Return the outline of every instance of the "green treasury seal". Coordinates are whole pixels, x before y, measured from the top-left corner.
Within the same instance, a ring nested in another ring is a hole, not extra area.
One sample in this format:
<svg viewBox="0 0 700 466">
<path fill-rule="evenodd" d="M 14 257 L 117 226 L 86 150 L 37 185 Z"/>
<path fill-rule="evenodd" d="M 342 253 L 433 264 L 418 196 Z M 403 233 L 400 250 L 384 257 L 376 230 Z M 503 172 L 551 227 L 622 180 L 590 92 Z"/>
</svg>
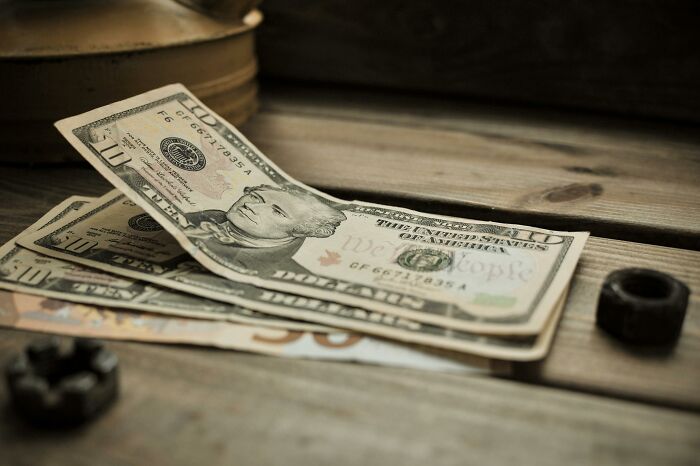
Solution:
<svg viewBox="0 0 700 466">
<path fill-rule="evenodd" d="M 397 263 L 402 267 L 411 270 L 421 272 L 433 272 L 445 269 L 452 263 L 452 256 L 443 251 L 435 249 L 423 248 L 425 249 L 413 249 L 405 251 L 398 256 Z"/>
</svg>

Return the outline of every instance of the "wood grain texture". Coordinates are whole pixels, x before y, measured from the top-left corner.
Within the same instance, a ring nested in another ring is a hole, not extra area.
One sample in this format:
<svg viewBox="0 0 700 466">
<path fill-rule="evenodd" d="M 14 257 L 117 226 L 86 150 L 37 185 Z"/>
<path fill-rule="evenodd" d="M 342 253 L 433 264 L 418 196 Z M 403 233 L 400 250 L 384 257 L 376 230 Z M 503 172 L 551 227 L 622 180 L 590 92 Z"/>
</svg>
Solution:
<svg viewBox="0 0 700 466">
<path fill-rule="evenodd" d="M 624 120 L 596 118 L 520 109 L 461 105 L 436 99 L 394 96 L 347 90 L 268 86 L 264 91 L 263 109 L 242 131 L 264 152 L 290 174 L 309 184 L 346 197 L 355 197 L 465 217 L 524 223 L 551 228 L 589 230 L 596 235 L 700 250 L 700 137 L 692 130 L 674 126 L 631 123 Z"/>
<path fill-rule="evenodd" d="M 543 384 L 570 388 L 700 411 L 700 252 L 591 237 L 586 245 L 573 279 L 569 297 L 549 356 L 540 363 L 514 365 L 516 378 Z M 668 273 L 687 284 L 692 289 L 681 337 L 676 345 L 664 348 L 652 347 L 640 347 L 624 344 L 596 327 L 595 318 L 599 293 L 605 277 L 614 270 L 627 267 L 645 267 Z"/>
<path fill-rule="evenodd" d="M 566 387 L 630 399 L 700 411 L 700 252 L 646 245 L 592 237 L 586 246 L 574 278 L 572 288 L 550 357 L 541 364 L 516 366 L 516 376 L 527 381 Z M 680 343 L 670 352 L 662 349 L 640 350 L 618 344 L 595 327 L 595 313 L 598 292 L 605 276 L 612 270 L 633 266 L 644 266 L 668 272 L 686 282 L 693 291 Z M 0 225 L 0 241 L 5 241 L 38 218 L 47 210 L 71 194 L 98 195 L 109 190 L 108 185 L 90 167 L 67 169 L 46 168 L 20 173 L 14 168 L 5 168 L 5 176 L 0 181 L 0 191 L 10 202 L 0 207 L 4 220 Z"/>
<path fill-rule="evenodd" d="M 700 448 L 700 415 L 488 378 L 424 373 L 405 370 L 305 361 L 293 361 L 212 350 L 110 342 L 109 346 L 119 355 L 122 374 L 122 398 L 105 416 L 84 430 L 53 433 L 33 430 L 22 424 L 7 407 L 0 412 L 0 442 L 3 463 L 18 466 L 64 465 L 149 466 L 192 464 L 243 464 L 300 465 L 304 464 L 443 465 L 472 464 L 557 466 L 571 463 L 605 465 L 631 464 L 642 465 L 696 464 Z M 23 332 L 0 330 L 0 363 L 34 336 Z M 4 385 L 0 387 L 0 400 L 8 399 Z"/>
<path fill-rule="evenodd" d="M 694 0 L 673 0 L 660 3 L 654 0 L 582 1 L 543 0 L 514 2 L 506 0 L 387 0 L 380 2 L 368 0 L 267 0 L 261 5 L 266 17 L 258 36 L 258 50 L 263 75 L 323 82 L 349 83 L 464 95 L 473 98 L 611 111 L 630 114 L 700 121 L 700 57 L 697 53 L 700 43 L 696 22 L 700 9 Z"/>
<path fill-rule="evenodd" d="M 88 168 L 85 164 L 81 163 L 61 168 L 37 166 L 33 168 L 26 168 L 7 166 L 0 166 L 0 191 L 3 201 L 0 205 L 0 239 L 3 243 L 30 225 L 46 212 L 63 200 L 75 194 L 79 195 L 96 196 L 102 195 L 112 188 L 104 178 L 94 170 Z"/>
</svg>

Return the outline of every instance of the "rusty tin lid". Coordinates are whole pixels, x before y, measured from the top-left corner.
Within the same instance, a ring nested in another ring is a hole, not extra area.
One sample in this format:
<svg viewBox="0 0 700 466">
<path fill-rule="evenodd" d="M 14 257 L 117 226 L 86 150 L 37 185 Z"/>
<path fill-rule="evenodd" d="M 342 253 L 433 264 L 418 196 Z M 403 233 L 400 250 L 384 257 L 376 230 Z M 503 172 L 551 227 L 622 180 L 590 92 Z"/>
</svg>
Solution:
<svg viewBox="0 0 700 466">
<path fill-rule="evenodd" d="M 153 0 L 0 0 L 0 59 L 38 59 L 138 51 L 183 45 L 224 38 L 251 29 L 260 23 L 262 16 L 257 10 L 251 11 L 257 0 Z"/>
</svg>

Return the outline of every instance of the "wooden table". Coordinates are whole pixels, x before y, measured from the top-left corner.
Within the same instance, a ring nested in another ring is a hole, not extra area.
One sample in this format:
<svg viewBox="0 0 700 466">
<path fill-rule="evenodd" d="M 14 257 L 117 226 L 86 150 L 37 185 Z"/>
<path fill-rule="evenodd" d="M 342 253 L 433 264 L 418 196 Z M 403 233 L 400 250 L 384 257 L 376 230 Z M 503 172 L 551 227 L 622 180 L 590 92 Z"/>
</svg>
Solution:
<svg viewBox="0 0 700 466">
<path fill-rule="evenodd" d="M 346 89 L 297 87 L 271 84 L 264 88 L 261 112 L 242 128 L 245 134 L 281 167 L 300 180 L 343 197 L 386 202 L 438 213 L 593 232 L 580 262 L 550 356 L 541 363 L 514 365 L 508 377 L 464 376 L 348 364 L 281 359 L 216 350 L 131 343 L 110 343 L 122 360 L 123 395 L 118 405 L 95 423 L 77 432 L 37 432 L 22 424 L 6 406 L 7 389 L 0 387 L 0 464 L 6 465 L 335 464 L 660 464 L 700 464 L 700 137 L 693 128 L 596 116 L 470 105 L 453 101 Z M 597 296 L 604 277 L 614 269 L 631 266 L 650 267 L 671 273 L 691 286 L 692 293 L 682 337 L 671 350 L 631 348 L 611 338 L 594 327 Z M 0 240 L 6 241 L 70 194 L 98 195 L 109 187 L 93 169 L 78 164 L 71 166 L 1 167 Z M 3 328 L 0 332 L 0 364 L 35 335 Z"/>
</svg>

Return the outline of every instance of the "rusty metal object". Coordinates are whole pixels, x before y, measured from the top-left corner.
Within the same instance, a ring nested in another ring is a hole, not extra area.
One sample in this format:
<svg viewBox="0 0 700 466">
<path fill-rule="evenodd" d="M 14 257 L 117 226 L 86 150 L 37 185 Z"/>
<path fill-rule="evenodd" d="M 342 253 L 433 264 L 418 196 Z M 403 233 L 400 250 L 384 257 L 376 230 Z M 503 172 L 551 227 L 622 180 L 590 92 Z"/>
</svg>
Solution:
<svg viewBox="0 0 700 466">
<path fill-rule="evenodd" d="M 628 268 L 612 272 L 606 279 L 601 291 L 597 310 L 596 321 L 598 326 L 624 341 L 639 344 L 664 344 L 674 342 L 680 335 L 684 320 L 689 296 L 689 289 L 685 284 L 671 276 L 655 270 L 636 268 Z"/>
<path fill-rule="evenodd" d="M 29 421 L 35 424 L 48 427 L 61 427 L 81 424 L 98 416 L 114 403 L 119 392 L 118 360 L 115 354 L 106 349 L 100 341 L 89 339 L 76 339 L 70 351 L 61 351 L 59 340 L 52 337 L 36 340 L 26 347 L 25 351 L 15 356 L 6 367 L 5 374 L 13 405 L 17 412 Z"/>
<path fill-rule="evenodd" d="M 26 0 L 0 0 L 0 87 L 4 96 L 0 114 L 0 137 L 4 146 L 0 160 L 18 162 L 79 160 L 53 128 L 54 121 L 170 83 L 182 82 L 208 105 L 234 124 L 240 124 L 253 114 L 257 107 L 255 78 L 257 66 L 254 50 L 254 31 L 263 17 L 254 7 L 256 0 L 228 0 L 203 2 L 164 0 L 57 0 L 50 2 Z"/>
</svg>

